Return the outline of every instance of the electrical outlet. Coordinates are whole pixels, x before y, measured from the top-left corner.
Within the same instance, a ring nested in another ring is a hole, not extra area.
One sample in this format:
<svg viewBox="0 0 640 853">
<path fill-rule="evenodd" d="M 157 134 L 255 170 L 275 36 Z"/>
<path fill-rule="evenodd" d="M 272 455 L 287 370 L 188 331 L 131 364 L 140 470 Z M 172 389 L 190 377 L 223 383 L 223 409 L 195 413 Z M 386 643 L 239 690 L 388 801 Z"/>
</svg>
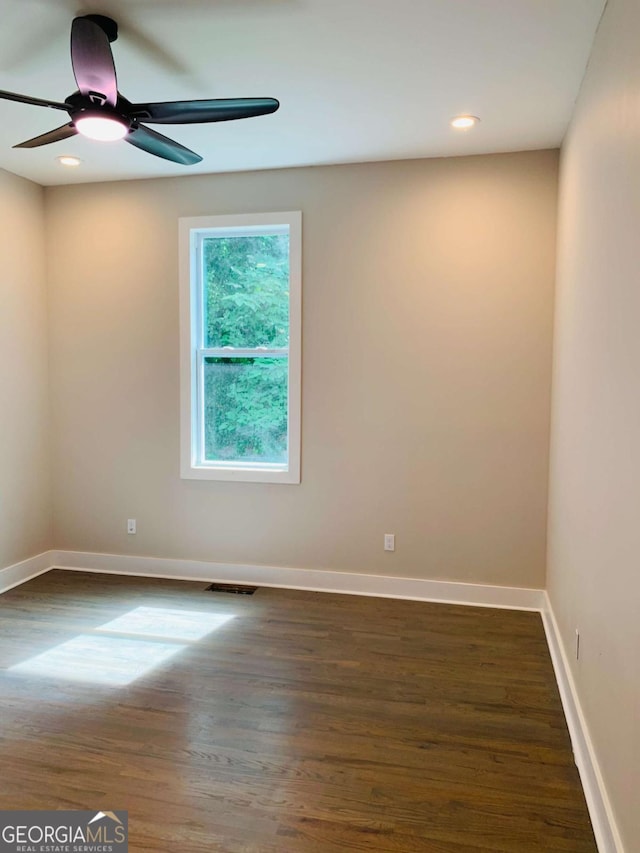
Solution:
<svg viewBox="0 0 640 853">
<path fill-rule="evenodd" d="M 384 551 L 395 551 L 395 534 L 384 534 Z"/>
<path fill-rule="evenodd" d="M 127 524 L 127 533 L 130 534 L 136 534 L 137 530 L 136 519 L 128 519 Z"/>
</svg>

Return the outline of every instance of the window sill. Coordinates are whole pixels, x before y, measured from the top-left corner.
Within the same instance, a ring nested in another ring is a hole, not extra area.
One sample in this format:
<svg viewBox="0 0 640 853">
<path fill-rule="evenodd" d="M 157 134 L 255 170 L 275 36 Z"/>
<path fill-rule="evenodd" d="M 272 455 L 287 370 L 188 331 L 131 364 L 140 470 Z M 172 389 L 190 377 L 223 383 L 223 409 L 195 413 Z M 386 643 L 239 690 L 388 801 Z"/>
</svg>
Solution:
<svg viewBox="0 0 640 853">
<path fill-rule="evenodd" d="M 196 466 L 190 465 L 182 468 L 181 473 L 181 479 L 187 479 L 234 482 L 257 483 L 268 483 L 296 485 L 300 484 L 300 471 L 289 469 L 276 469 L 221 466 Z"/>
</svg>

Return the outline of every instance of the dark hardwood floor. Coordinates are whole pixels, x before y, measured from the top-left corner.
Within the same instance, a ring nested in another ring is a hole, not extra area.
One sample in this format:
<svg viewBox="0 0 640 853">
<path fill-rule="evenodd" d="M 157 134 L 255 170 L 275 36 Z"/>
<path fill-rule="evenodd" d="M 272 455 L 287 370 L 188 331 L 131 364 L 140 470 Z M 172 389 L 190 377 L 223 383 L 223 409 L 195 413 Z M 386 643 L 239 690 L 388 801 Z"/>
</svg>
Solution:
<svg viewBox="0 0 640 853">
<path fill-rule="evenodd" d="M 249 596 L 206 592 L 203 584 L 53 571 L 0 596 L 0 809 L 129 809 L 130 851 L 198 853 L 341 853 L 363 851 L 439 853 L 596 851 L 539 615 L 534 613 L 266 589 Z"/>
</svg>

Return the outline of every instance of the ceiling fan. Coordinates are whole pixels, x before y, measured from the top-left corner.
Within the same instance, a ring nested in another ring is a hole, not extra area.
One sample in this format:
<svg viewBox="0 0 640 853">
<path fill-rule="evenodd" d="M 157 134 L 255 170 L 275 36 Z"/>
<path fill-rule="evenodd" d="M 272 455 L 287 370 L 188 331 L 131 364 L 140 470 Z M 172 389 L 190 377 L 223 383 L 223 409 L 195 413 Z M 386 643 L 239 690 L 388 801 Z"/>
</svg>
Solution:
<svg viewBox="0 0 640 853">
<path fill-rule="evenodd" d="M 60 103 L 0 90 L 0 98 L 65 111 L 69 114 L 70 121 L 60 127 L 14 146 L 16 148 L 34 148 L 60 141 L 79 134 L 95 140 L 108 141 L 122 139 L 134 146 L 156 156 L 185 165 L 192 165 L 201 161 L 202 157 L 179 143 L 145 126 L 145 123 L 168 124 L 193 124 L 232 120 L 273 113 L 279 108 L 278 100 L 271 98 L 250 98 L 195 100 L 147 103 L 132 103 L 119 93 L 113 56 L 110 45 L 118 36 L 117 22 L 103 15 L 91 14 L 74 18 L 71 29 L 71 59 L 78 90 Z"/>
</svg>

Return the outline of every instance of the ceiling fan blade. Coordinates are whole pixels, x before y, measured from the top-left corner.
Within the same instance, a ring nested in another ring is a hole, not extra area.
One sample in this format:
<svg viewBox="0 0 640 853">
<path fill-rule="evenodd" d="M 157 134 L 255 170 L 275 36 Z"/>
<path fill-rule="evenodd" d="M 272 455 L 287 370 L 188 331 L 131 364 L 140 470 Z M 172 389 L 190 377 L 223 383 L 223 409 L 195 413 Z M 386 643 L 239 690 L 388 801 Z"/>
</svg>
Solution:
<svg viewBox="0 0 640 853">
<path fill-rule="evenodd" d="M 202 161 L 202 157 L 179 143 L 149 128 L 140 125 L 130 132 L 125 138 L 127 142 L 142 150 L 159 157 L 185 165 L 192 165 Z"/>
<path fill-rule="evenodd" d="M 73 124 L 69 123 L 46 133 L 13 146 L 13 148 L 34 148 L 64 140 L 77 134 L 77 130 Z"/>
<path fill-rule="evenodd" d="M 141 104 L 132 104 L 129 112 L 131 116 L 149 123 L 183 124 L 225 121 L 246 118 L 275 112 L 281 106 L 275 98 L 238 98 L 236 99 L 218 99 L 165 102 Z"/>
<path fill-rule="evenodd" d="M 68 111 L 68 106 L 63 103 L 35 98 L 28 96 L 1 90 L 0 91 L 0 99 L 3 99 L 33 105 L 46 107 Z"/>
<path fill-rule="evenodd" d="M 74 75 L 81 95 L 89 96 L 96 94 L 103 96 L 106 103 L 115 106 L 117 101 L 117 81 L 114 62 L 108 37 L 104 31 L 98 24 L 86 17 L 77 17 L 72 21 L 71 36 L 71 56 Z"/>
</svg>

